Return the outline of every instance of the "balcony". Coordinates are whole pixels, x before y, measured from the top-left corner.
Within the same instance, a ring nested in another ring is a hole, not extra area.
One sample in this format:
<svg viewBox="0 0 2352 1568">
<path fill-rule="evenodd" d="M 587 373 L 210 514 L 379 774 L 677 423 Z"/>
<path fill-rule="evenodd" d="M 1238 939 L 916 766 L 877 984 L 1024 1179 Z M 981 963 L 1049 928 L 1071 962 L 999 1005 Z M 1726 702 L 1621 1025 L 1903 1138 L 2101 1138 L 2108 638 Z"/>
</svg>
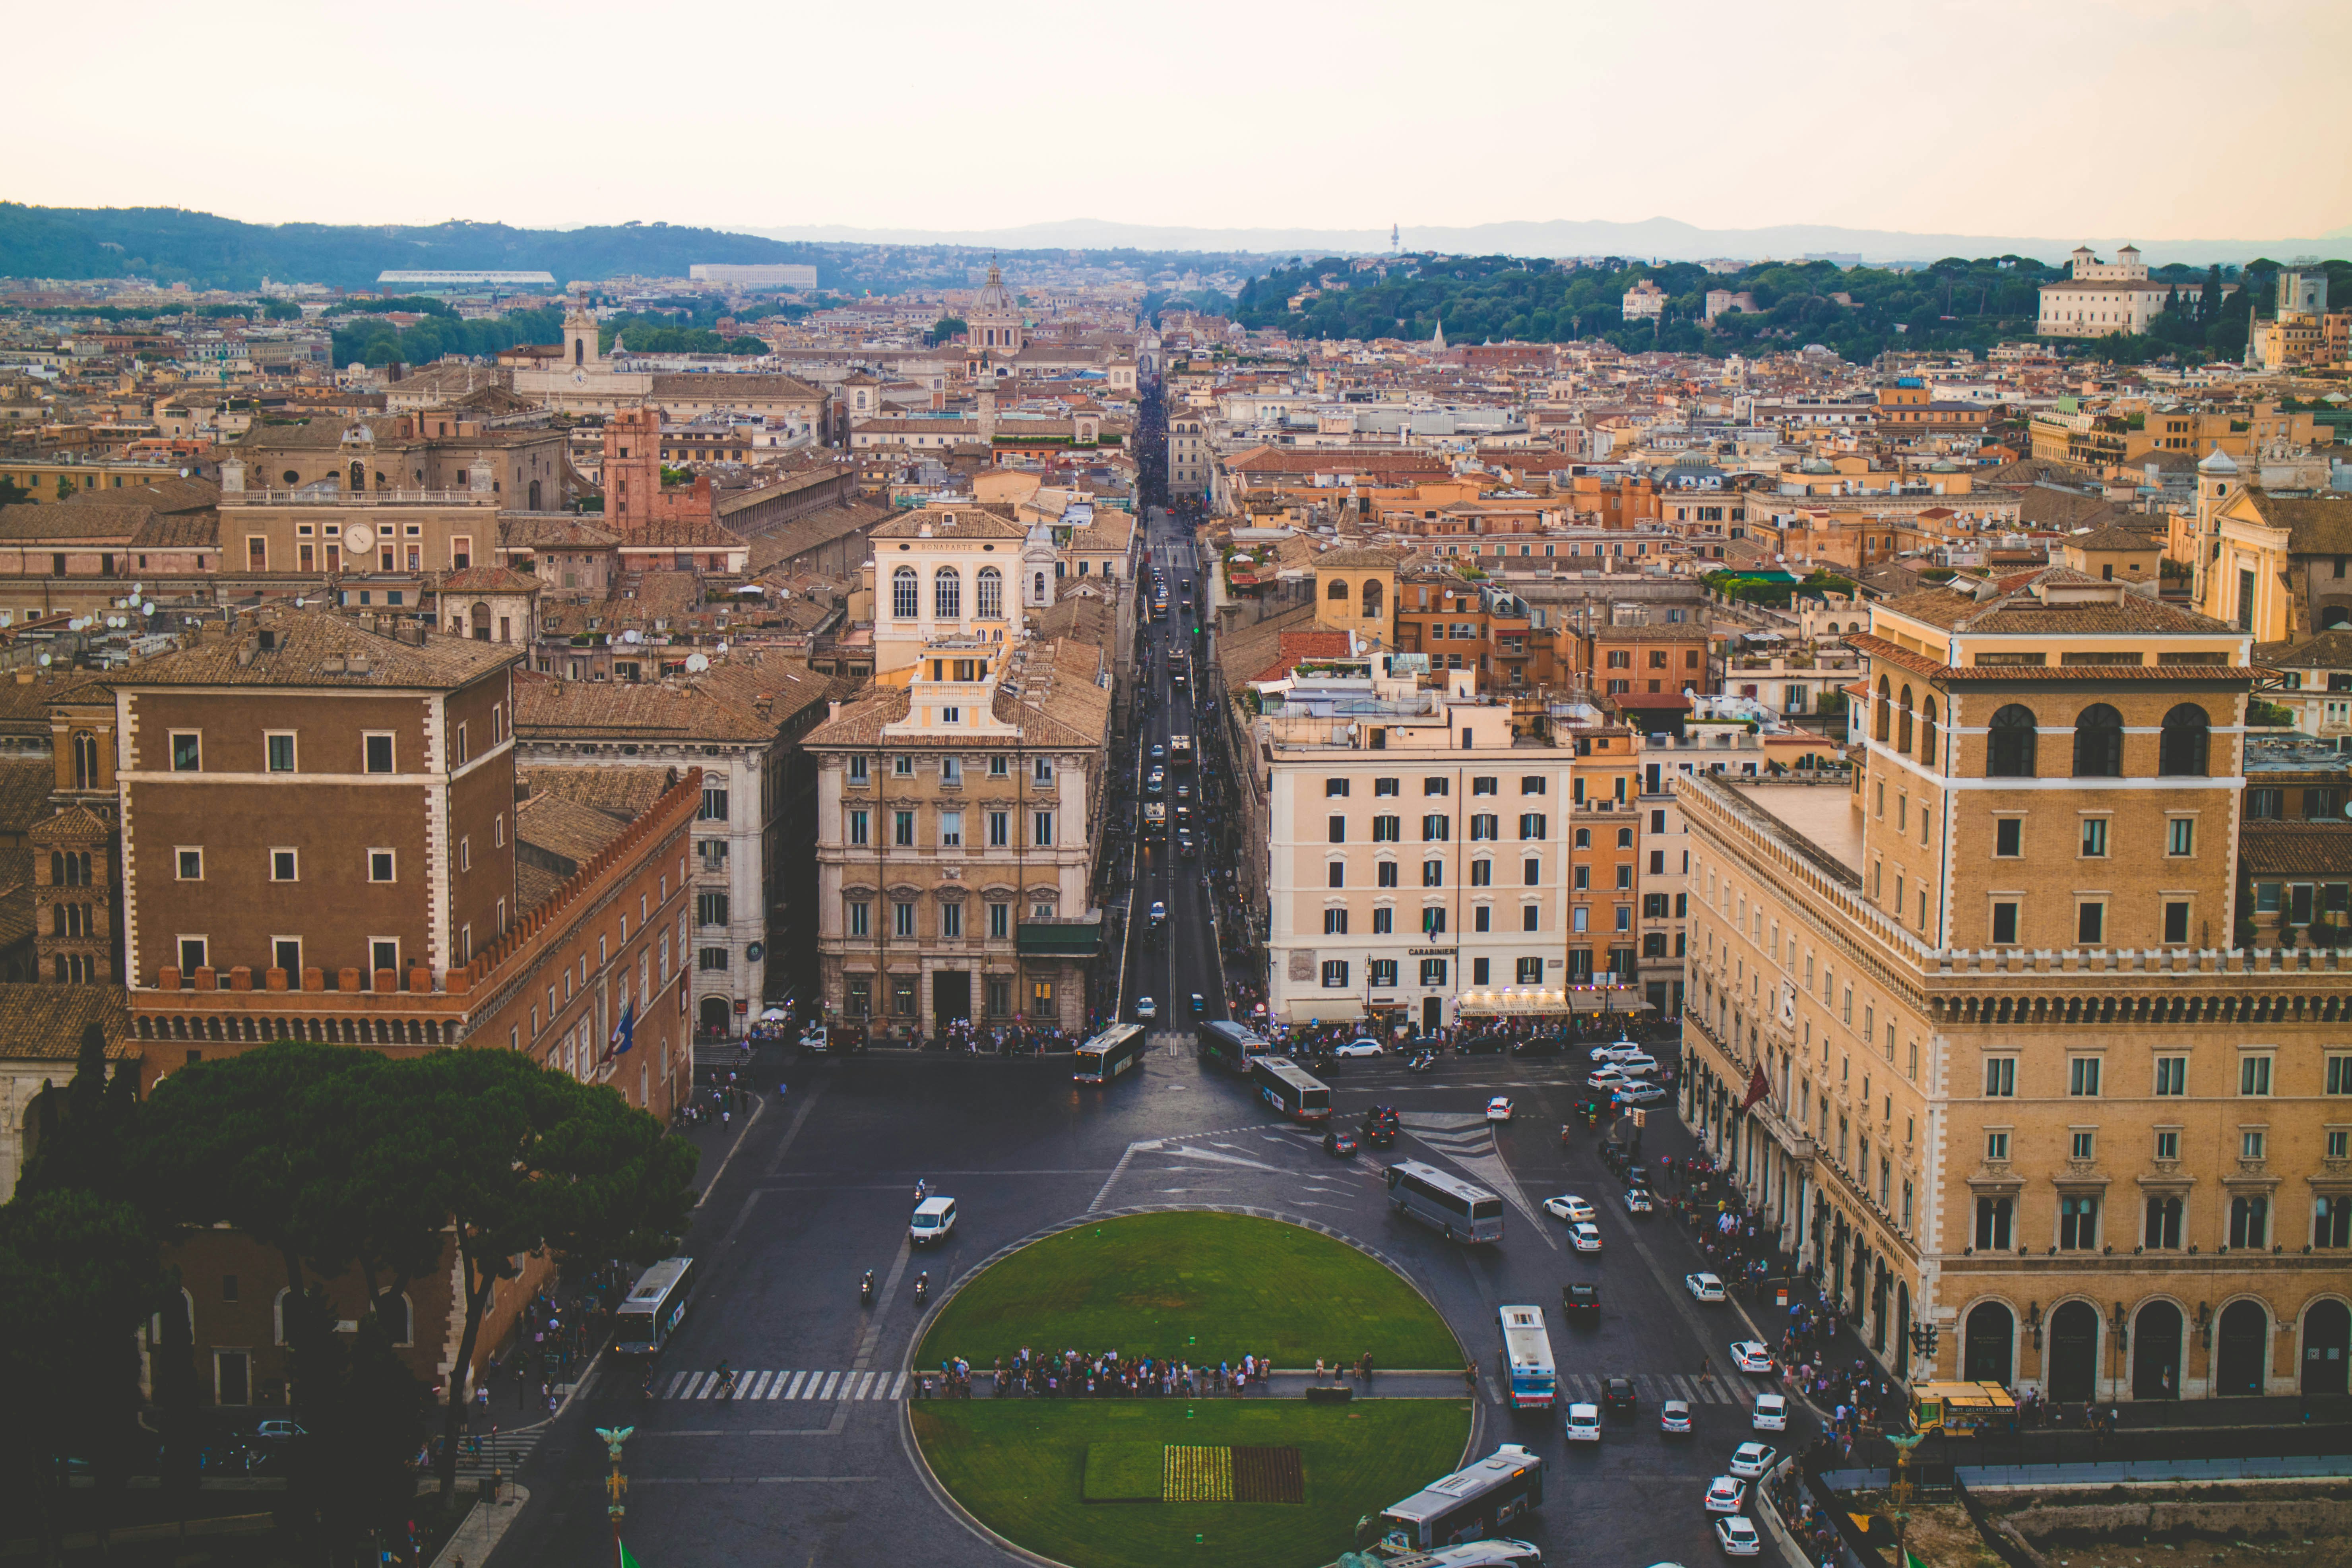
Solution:
<svg viewBox="0 0 2352 1568">
<path fill-rule="evenodd" d="M 1091 960 L 1100 955 L 1103 923 L 1101 913 L 1097 910 L 1084 916 L 1023 919 L 1018 925 L 1017 952 L 1023 958 L 1052 958 Z"/>
</svg>

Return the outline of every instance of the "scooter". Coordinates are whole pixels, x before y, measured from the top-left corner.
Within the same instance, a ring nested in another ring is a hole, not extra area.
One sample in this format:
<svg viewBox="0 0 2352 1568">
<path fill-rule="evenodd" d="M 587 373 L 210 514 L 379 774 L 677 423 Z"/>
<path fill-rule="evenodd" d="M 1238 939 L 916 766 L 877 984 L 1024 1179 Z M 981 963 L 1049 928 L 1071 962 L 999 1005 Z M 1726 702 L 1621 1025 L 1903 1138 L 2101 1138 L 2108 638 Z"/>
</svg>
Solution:
<svg viewBox="0 0 2352 1568">
<path fill-rule="evenodd" d="M 863 1276 L 860 1286 L 861 1306 L 871 1306 L 875 1289 L 873 1272 L 869 1268 Z"/>
</svg>

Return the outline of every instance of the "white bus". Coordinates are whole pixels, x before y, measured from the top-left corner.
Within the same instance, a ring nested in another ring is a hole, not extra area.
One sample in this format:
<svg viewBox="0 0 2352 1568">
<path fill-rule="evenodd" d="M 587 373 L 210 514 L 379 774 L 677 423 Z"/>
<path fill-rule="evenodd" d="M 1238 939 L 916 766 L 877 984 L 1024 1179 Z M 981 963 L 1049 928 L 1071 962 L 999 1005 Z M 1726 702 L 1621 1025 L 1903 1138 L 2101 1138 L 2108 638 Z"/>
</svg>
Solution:
<svg viewBox="0 0 2352 1568">
<path fill-rule="evenodd" d="M 1494 1537 L 1520 1514 L 1541 1504 L 1543 1493 L 1543 1459 L 1523 1446 L 1506 1444 L 1486 1458 L 1429 1484 L 1424 1489 L 1381 1511 L 1385 1541 L 1393 1547 L 1425 1551 Z"/>
<path fill-rule="evenodd" d="M 1554 1406 L 1557 1390 L 1557 1375 L 1543 1311 L 1534 1305 L 1505 1305 L 1498 1310 L 1506 1369 L 1512 1408 L 1550 1410 Z"/>
<path fill-rule="evenodd" d="M 1386 1179 L 1392 1208 L 1443 1230 L 1447 1238 L 1474 1242 L 1499 1242 L 1504 1229 L 1503 1201 L 1493 1193 L 1420 1162 L 1403 1161 L 1387 1167 Z"/>
<path fill-rule="evenodd" d="M 693 1258 L 671 1258 L 658 1262 L 646 1269 L 616 1310 L 613 1348 L 618 1355 L 653 1355 L 658 1353 L 685 1315 L 696 1283 Z"/>
</svg>

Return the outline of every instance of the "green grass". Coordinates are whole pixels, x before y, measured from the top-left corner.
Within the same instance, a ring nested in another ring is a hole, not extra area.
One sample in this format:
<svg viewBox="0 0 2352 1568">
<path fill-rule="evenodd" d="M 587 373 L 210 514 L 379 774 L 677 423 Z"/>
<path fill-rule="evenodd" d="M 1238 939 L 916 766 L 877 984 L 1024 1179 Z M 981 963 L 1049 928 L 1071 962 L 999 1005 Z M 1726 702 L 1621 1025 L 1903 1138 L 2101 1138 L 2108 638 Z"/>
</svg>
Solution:
<svg viewBox="0 0 2352 1568">
<path fill-rule="evenodd" d="M 1155 1442 L 1094 1442 L 1086 1447 L 1082 1498 L 1086 1502 L 1156 1501 L 1162 1496 L 1165 1445 Z"/>
<path fill-rule="evenodd" d="M 925 1368 L 959 1354 L 981 1369 L 1026 1345 L 1040 1353 L 1070 1349 L 1213 1364 L 1255 1352 L 1286 1369 L 1355 1359 L 1369 1351 L 1378 1369 L 1459 1368 L 1466 1358 L 1450 1329 L 1415 1290 L 1383 1265 L 1341 1242 L 1298 1226 L 1247 1215 L 1173 1211 L 1122 1217 L 1051 1236 L 999 1262 L 958 1293 L 940 1313 L 914 1357 Z"/>
<path fill-rule="evenodd" d="M 963 1506 L 1002 1536 L 1061 1563 L 1090 1568 L 1151 1568 L 1213 1562 L 1220 1568 L 1293 1568 L 1328 1561 L 1353 1546 L 1354 1524 L 1455 1468 L 1468 1434 L 1469 1407 L 1457 1400 L 1375 1400 L 1350 1406 L 1252 1400 L 925 1402 L 913 1407 L 914 1428 L 932 1469 Z M 1085 1502 L 1093 1450 L 1113 1445 L 1148 1449 L 1155 1459 L 1165 1444 L 1295 1446 L 1301 1451 L 1307 1491 L 1305 1505 L 1145 1502 L 1108 1506 Z"/>
</svg>

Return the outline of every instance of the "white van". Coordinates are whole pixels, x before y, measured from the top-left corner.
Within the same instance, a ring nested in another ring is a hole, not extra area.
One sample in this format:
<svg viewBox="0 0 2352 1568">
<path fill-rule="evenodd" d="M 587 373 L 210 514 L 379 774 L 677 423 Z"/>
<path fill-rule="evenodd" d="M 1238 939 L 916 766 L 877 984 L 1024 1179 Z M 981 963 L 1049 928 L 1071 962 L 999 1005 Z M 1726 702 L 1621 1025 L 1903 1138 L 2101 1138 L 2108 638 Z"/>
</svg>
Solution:
<svg viewBox="0 0 2352 1568">
<path fill-rule="evenodd" d="M 946 1237 L 953 1229 L 957 1216 L 956 1201 L 950 1197 L 932 1196 L 925 1199 L 914 1211 L 910 1224 L 910 1236 L 913 1245 L 919 1246 Z"/>
<path fill-rule="evenodd" d="M 1752 1415 L 1752 1429 L 1759 1431 L 1785 1431 L 1787 1427 L 1787 1404 L 1783 1395 L 1773 1394 L 1763 1394 L 1757 1396 Z"/>
<path fill-rule="evenodd" d="M 1566 1436 L 1571 1442 L 1582 1441 L 1598 1442 L 1601 1439 L 1601 1414 L 1598 1405 L 1589 1403 L 1571 1403 L 1568 1408 Z"/>
</svg>

